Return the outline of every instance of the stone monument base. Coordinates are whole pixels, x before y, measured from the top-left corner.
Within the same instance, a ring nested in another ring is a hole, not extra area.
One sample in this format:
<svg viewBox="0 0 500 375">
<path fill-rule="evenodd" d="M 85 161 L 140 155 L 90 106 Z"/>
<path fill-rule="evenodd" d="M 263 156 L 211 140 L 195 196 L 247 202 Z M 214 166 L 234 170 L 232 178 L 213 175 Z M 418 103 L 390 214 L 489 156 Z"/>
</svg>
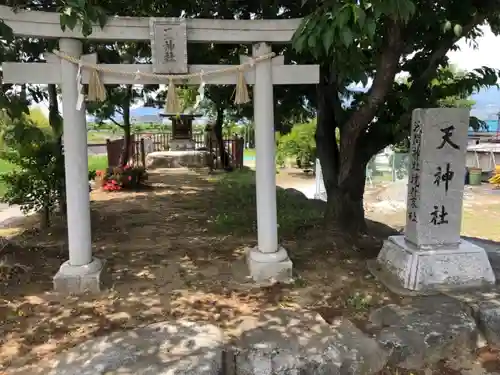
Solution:
<svg viewBox="0 0 500 375">
<path fill-rule="evenodd" d="M 172 151 L 195 150 L 196 146 L 196 142 L 194 140 L 190 139 L 171 139 L 169 143 L 169 147 L 171 151 Z"/>
<path fill-rule="evenodd" d="M 246 254 L 246 259 L 250 274 L 250 275 L 255 282 L 260 285 L 269 285 L 277 282 L 288 283 L 293 280 L 292 270 L 293 268 L 293 264 L 288 255 L 287 251 L 281 246 L 276 253 L 264 253 L 259 251 L 257 247 L 247 249 Z"/>
<path fill-rule="evenodd" d="M 462 240 L 459 246 L 455 248 L 420 249 L 405 240 L 403 235 L 390 236 L 384 243 L 375 264 L 370 267 L 373 274 L 392 290 L 397 292 L 404 289 L 421 293 L 429 293 L 450 290 L 485 287 L 494 285 L 496 280 L 490 262 L 484 249 L 467 241 Z"/>
<path fill-rule="evenodd" d="M 53 284 L 55 292 L 60 292 L 64 294 L 81 294 L 86 292 L 97 293 L 101 291 L 103 287 L 109 274 L 106 273 L 106 261 L 97 258 L 93 258 L 92 262 L 87 265 L 81 266 L 73 266 L 67 261 L 63 263 L 53 279 Z"/>
<path fill-rule="evenodd" d="M 161 151 L 149 153 L 146 157 L 146 168 L 150 170 L 158 168 L 203 168 L 209 165 L 210 152 L 198 150 L 185 150 L 183 151 Z"/>
</svg>

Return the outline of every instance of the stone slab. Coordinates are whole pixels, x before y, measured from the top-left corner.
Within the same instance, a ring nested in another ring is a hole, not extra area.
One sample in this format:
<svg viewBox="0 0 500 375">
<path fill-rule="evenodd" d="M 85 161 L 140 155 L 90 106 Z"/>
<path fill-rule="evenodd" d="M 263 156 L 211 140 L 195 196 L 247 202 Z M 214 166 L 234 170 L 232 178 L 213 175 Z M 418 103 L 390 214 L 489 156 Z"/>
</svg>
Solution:
<svg viewBox="0 0 500 375">
<path fill-rule="evenodd" d="M 202 168 L 207 167 L 210 155 L 209 151 L 191 150 L 187 150 L 183 151 L 160 151 L 151 153 L 146 156 L 146 169 L 171 168 Z"/>
<path fill-rule="evenodd" d="M 59 270 L 53 278 L 53 283 L 54 291 L 64 294 L 82 294 L 87 292 L 94 293 L 100 293 L 106 286 L 110 284 L 110 275 L 107 270 L 106 261 L 94 258 L 93 262 L 97 262 L 99 264 L 95 267 L 82 266 L 80 271 L 74 269 L 78 267 L 70 267 L 67 261 L 61 266 Z"/>
<path fill-rule="evenodd" d="M 493 286 L 496 280 L 490 262 L 484 249 L 467 241 L 462 240 L 458 248 L 447 249 L 443 248 L 432 250 L 419 250 L 406 242 L 404 236 L 391 236 L 385 241 L 377 259 L 377 268 L 374 274 L 380 278 L 382 282 L 389 284 L 396 284 L 400 287 L 413 291 L 422 292 L 442 291 Z"/>
<path fill-rule="evenodd" d="M 472 355 L 476 347 L 479 333 L 474 318 L 471 314 L 468 306 L 452 298 L 444 296 L 418 297 L 405 306 L 387 305 L 370 313 L 370 320 L 376 339 L 384 348 L 390 352 L 389 365 L 410 369 L 421 369 L 432 366 L 444 359 L 463 357 L 472 359 Z"/>
<path fill-rule="evenodd" d="M 284 309 L 264 310 L 259 317 L 243 317 L 240 328 L 241 332 L 239 338 L 235 343 L 235 366 L 238 375 L 272 374 L 277 375 L 299 374 L 304 375 L 366 375 L 378 373 L 385 366 L 388 354 L 376 341 L 366 335 L 357 328 L 348 319 L 337 319 L 331 325 L 324 321 L 318 314 L 308 311 L 293 311 Z"/>
<path fill-rule="evenodd" d="M 162 322 L 136 329 L 114 333 L 110 335 L 89 340 L 57 356 L 48 375 L 94 375 L 99 374 L 116 375 L 218 375 L 221 371 L 223 363 L 223 333 L 219 328 L 207 324 L 184 321 L 174 321 L 170 322 Z"/>
<path fill-rule="evenodd" d="M 478 324 L 479 328 L 485 337 L 488 344 L 493 348 L 500 349 L 500 298 L 497 298 L 479 302 L 479 303 L 473 306 Z"/>
<path fill-rule="evenodd" d="M 288 257 L 283 260 L 274 261 L 271 259 L 267 262 L 259 262 L 252 258 L 251 252 L 256 250 L 256 248 L 252 249 L 247 249 L 246 254 L 246 260 L 250 275 L 254 282 L 260 285 L 265 286 L 278 282 L 285 283 L 289 283 L 293 281 L 293 263 Z"/>
</svg>

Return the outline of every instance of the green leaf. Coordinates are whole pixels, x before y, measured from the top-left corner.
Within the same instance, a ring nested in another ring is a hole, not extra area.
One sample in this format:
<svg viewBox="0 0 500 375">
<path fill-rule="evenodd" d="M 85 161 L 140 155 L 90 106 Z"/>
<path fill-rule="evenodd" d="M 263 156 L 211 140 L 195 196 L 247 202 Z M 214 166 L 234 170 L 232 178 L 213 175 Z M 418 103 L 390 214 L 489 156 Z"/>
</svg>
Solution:
<svg viewBox="0 0 500 375">
<path fill-rule="evenodd" d="M 72 8 L 82 10 L 84 10 L 86 7 L 87 0 L 67 0 L 67 5 Z"/>
<path fill-rule="evenodd" d="M 71 30 L 73 30 L 74 29 L 76 25 L 78 20 L 76 12 L 72 12 L 68 14 L 64 13 L 60 15 L 60 19 L 61 27 L 63 31 L 67 28 Z"/>
<path fill-rule="evenodd" d="M 316 45 L 317 39 L 315 35 L 313 34 L 311 34 L 308 38 L 307 43 L 308 47 L 314 50 L 315 48 L 316 50 Z"/>
<path fill-rule="evenodd" d="M 107 16 L 106 12 L 102 9 L 98 11 L 98 22 L 100 27 L 103 29 L 107 21 Z"/>
<path fill-rule="evenodd" d="M 366 28 L 367 33 L 370 39 L 371 39 L 374 37 L 376 29 L 376 24 L 373 18 L 369 18 L 366 22 L 365 26 Z"/>
<path fill-rule="evenodd" d="M 326 53 L 328 56 L 328 54 L 332 48 L 335 36 L 335 29 L 331 27 L 329 28 L 328 28 L 323 38 L 323 46 Z"/>
<path fill-rule="evenodd" d="M 349 47 L 352 43 L 354 39 L 353 32 L 352 34 L 352 30 L 346 27 L 341 31 L 341 39 L 345 46 Z"/>
<path fill-rule="evenodd" d="M 457 37 L 460 37 L 462 33 L 462 26 L 458 24 L 456 24 L 453 29 L 454 32 Z"/>
<path fill-rule="evenodd" d="M 66 19 L 68 16 L 64 14 L 60 14 L 60 26 L 62 31 L 64 32 L 66 30 L 66 26 L 67 22 Z"/>
<path fill-rule="evenodd" d="M 87 37 L 88 36 L 92 33 L 93 29 L 92 26 L 92 22 L 91 24 L 90 20 L 84 20 L 84 22 L 82 22 L 82 32 L 83 36 Z"/>
<path fill-rule="evenodd" d="M 360 7 L 355 5 L 356 6 L 353 6 L 354 19 L 361 28 L 363 28 L 364 25 L 366 20 L 366 14 L 364 10 Z"/>
<path fill-rule="evenodd" d="M 304 50 L 306 45 L 307 35 L 308 34 L 302 33 L 300 34 L 295 34 L 292 42 L 293 47 L 298 53 L 302 53 Z"/>
<path fill-rule="evenodd" d="M 351 17 L 351 12 L 349 8 L 345 6 L 340 9 L 340 10 L 335 16 L 334 20 L 335 22 L 335 26 L 340 29 L 341 29 L 347 24 Z"/>
<path fill-rule="evenodd" d="M 8 42 L 12 42 L 14 39 L 14 35 L 11 28 L 2 20 L 0 20 L 0 37 Z"/>
</svg>

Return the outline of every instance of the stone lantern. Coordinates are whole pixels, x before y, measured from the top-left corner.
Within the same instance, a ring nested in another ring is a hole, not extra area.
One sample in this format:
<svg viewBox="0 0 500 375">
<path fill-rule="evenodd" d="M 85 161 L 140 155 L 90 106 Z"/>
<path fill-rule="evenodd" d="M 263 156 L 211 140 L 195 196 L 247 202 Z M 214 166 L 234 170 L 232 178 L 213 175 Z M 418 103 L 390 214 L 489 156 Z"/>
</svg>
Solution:
<svg viewBox="0 0 500 375">
<path fill-rule="evenodd" d="M 160 114 L 161 117 L 165 117 L 170 119 L 172 123 L 172 137 L 169 143 L 169 147 L 171 151 L 195 150 L 196 146 L 196 142 L 192 139 L 192 124 L 194 119 L 203 116 L 200 114 L 188 114 L 184 113 L 178 114 L 169 113 Z"/>
</svg>

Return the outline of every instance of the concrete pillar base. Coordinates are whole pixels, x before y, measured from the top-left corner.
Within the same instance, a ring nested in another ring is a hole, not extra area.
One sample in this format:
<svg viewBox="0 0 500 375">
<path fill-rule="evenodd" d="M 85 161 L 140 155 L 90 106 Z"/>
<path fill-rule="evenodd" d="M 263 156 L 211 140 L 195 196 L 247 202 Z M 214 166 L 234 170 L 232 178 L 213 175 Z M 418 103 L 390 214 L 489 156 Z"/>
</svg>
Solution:
<svg viewBox="0 0 500 375">
<path fill-rule="evenodd" d="M 293 281 L 292 268 L 293 270 L 293 264 L 288 256 L 287 252 L 283 247 L 279 247 L 278 251 L 274 253 L 264 253 L 259 251 L 257 247 L 247 249 L 246 256 L 247 264 L 252 278 L 256 283 L 268 285 L 276 282 L 289 283 Z"/>
<path fill-rule="evenodd" d="M 71 266 L 68 261 L 62 264 L 59 270 L 53 278 L 54 291 L 66 294 L 81 294 L 86 292 L 97 293 L 103 290 L 103 286 L 106 273 L 106 262 L 97 258 L 93 258 L 92 262 L 83 266 Z"/>
<path fill-rule="evenodd" d="M 390 289 L 399 294 L 403 294 L 405 290 L 428 294 L 436 292 L 493 286 L 495 282 L 495 276 L 487 255 L 484 249 L 470 242 L 463 240 L 457 248 L 418 249 L 406 241 L 403 235 L 391 236 L 385 242 L 378 256 L 376 267 L 370 267 L 375 276 Z M 403 293 L 398 292 L 403 289 Z"/>
</svg>

